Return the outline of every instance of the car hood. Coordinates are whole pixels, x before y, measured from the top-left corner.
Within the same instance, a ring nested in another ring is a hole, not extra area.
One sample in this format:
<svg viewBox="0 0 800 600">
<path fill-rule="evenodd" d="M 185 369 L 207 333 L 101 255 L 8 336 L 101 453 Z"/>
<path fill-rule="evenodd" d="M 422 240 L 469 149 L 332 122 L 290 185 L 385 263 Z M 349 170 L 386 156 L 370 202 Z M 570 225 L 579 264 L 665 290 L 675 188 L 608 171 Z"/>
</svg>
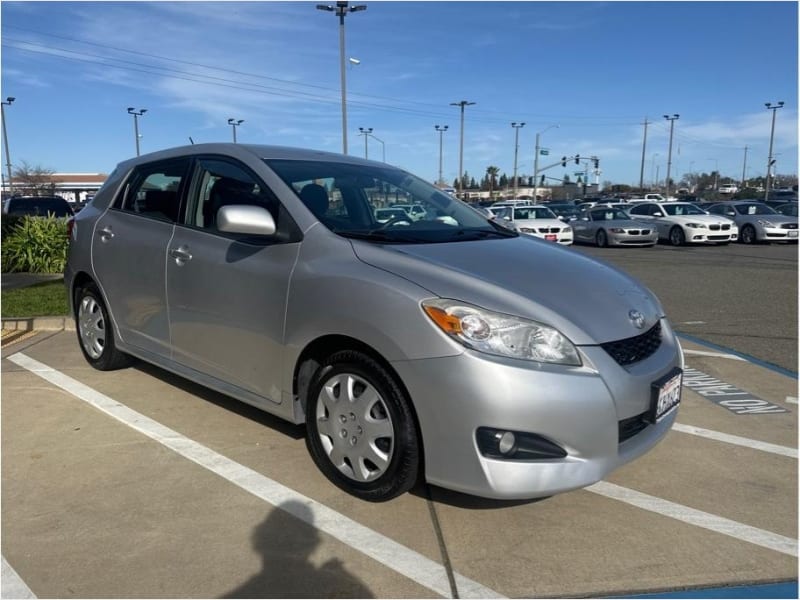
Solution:
<svg viewBox="0 0 800 600">
<path fill-rule="evenodd" d="M 754 222 L 759 220 L 768 221 L 776 225 L 779 225 L 787 223 L 798 223 L 798 218 L 780 214 L 768 214 L 764 215 L 738 215 L 734 218 L 738 221 L 749 222 Z"/>
<path fill-rule="evenodd" d="M 516 219 L 514 222 L 521 228 L 533 228 L 544 227 L 549 228 L 566 226 L 567 224 L 559 219 L 539 218 L 535 219 Z"/>
<path fill-rule="evenodd" d="M 671 216 L 661 217 L 666 220 L 678 223 L 690 223 L 713 224 L 732 224 L 732 219 L 719 215 L 681 215 Z"/>
<path fill-rule="evenodd" d="M 404 278 L 426 289 L 434 296 L 459 300 L 491 310 L 522 317 L 555 327 L 577 345 L 592 345 L 639 335 L 654 325 L 663 315 L 663 309 L 653 294 L 635 279 L 612 266 L 579 253 L 530 236 L 520 236 L 512 239 L 409 245 L 381 245 L 355 240 L 351 241 L 356 255 L 361 261 Z M 634 326 L 631 311 L 637 311 L 646 318 L 641 328 Z"/>
</svg>

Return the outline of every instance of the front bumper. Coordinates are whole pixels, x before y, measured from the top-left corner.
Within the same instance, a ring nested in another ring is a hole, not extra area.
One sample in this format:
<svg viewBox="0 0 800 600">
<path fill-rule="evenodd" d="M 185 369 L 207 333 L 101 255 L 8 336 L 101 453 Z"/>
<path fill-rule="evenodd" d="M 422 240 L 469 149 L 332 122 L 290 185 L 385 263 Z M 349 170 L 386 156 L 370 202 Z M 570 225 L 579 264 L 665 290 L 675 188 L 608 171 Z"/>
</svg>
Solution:
<svg viewBox="0 0 800 600">
<path fill-rule="evenodd" d="M 762 235 L 759 239 L 765 241 L 798 241 L 798 229 L 788 229 L 776 227 L 763 227 L 761 231 Z"/>
<path fill-rule="evenodd" d="M 658 232 L 654 229 L 647 234 L 614 233 L 609 231 L 608 234 L 608 243 L 611 245 L 624 246 L 653 245 L 657 243 L 658 239 Z"/>
<path fill-rule="evenodd" d="M 646 412 L 650 406 L 651 384 L 674 368 L 683 366 L 680 348 L 668 324 L 664 319 L 662 344 L 651 357 L 627 367 L 620 366 L 599 346 L 580 347 L 584 363 L 583 367 L 566 367 L 510 360 L 469 351 L 457 356 L 415 361 L 397 361 L 393 365 L 409 391 L 419 420 L 424 446 L 426 480 L 433 484 L 478 496 L 501 499 L 524 499 L 548 496 L 594 484 L 617 467 L 645 453 L 669 431 L 678 411 L 674 411 L 656 425 L 648 425 L 624 441 L 619 441 L 623 426 Z M 535 434 L 563 448 L 567 456 L 537 460 L 508 460 L 484 456 L 479 448 L 475 433 L 482 427 Z"/>
</svg>

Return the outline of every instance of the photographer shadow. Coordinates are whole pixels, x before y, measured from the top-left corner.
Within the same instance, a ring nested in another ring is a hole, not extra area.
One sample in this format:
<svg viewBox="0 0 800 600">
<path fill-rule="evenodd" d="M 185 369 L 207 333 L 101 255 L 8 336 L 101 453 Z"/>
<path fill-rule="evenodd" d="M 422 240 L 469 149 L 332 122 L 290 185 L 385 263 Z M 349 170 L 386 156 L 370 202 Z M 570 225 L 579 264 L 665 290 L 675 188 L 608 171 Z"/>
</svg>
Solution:
<svg viewBox="0 0 800 600">
<path fill-rule="evenodd" d="M 347 570 L 338 558 L 333 558 L 318 567 L 309 559 L 321 541 L 319 531 L 313 526 L 314 518 L 311 509 L 301 502 L 288 501 L 270 511 L 266 518 L 253 532 L 251 539 L 252 547 L 260 554 L 262 561 L 261 571 L 242 584 L 222 597 L 227 598 L 370 598 L 374 597 L 370 589 Z"/>
</svg>

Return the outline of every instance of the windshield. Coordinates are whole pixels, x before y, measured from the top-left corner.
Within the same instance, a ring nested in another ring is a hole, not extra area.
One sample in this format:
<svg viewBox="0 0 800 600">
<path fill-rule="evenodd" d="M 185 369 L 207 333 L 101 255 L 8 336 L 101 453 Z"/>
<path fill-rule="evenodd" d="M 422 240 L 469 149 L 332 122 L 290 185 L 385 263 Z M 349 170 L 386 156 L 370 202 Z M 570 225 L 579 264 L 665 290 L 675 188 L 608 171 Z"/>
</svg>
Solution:
<svg viewBox="0 0 800 600">
<path fill-rule="evenodd" d="M 473 240 L 491 237 L 516 237 L 515 233 L 492 223 L 485 217 L 467 205 L 411 174 L 390 166 L 369 165 L 319 161 L 265 159 L 266 163 L 298 196 L 323 225 L 338 235 L 383 243 L 425 243 Z M 417 207 L 412 215 L 401 207 Z"/>
<path fill-rule="evenodd" d="M 703 215 L 708 213 L 691 204 L 664 204 L 663 209 L 667 215 L 673 216 L 696 215 Z"/>
<path fill-rule="evenodd" d="M 776 214 L 773 209 L 766 205 L 758 203 L 753 203 L 751 204 L 743 204 L 735 205 L 734 207 L 737 212 L 742 215 L 772 215 Z"/>
<path fill-rule="evenodd" d="M 548 208 L 539 206 L 532 206 L 528 207 L 520 207 L 514 208 L 514 220 L 539 219 L 557 219 L 556 215 Z"/>
<path fill-rule="evenodd" d="M 629 216 L 622 210 L 614 208 L 606 208 L 608 209 L 596 210 L 591 210 L 591 219 L 595 221 L 624 220 L 629 220 Z"/>
</svg>

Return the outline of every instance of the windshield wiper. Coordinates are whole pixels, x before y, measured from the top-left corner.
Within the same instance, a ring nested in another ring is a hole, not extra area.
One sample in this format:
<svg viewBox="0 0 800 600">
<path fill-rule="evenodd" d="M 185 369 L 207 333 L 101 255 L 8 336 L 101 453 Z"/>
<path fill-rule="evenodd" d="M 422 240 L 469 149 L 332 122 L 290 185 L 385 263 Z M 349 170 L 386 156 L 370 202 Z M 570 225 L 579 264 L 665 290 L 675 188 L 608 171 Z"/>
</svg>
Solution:
<svg viewBox="0 0 800 600">
<path fill-rule="evenodd" d="M 337 234 L 344 237 L 372 241 L 391 243 L 407 243 L 411 242 L 418 243 L 428 243 L 430 240 L 408 235 L 395 230 L 391 232 L 379 230 L 371 230 L 369 231 L 338 231 Z"/>
<path fill-rule="evenodd" d="M 450 235 L 451 238 L 460 238 L 464 240 L 469 240 L 486 239 L 490 237 L 498 237 L 503 238 L 518 237 L 517 233 L 511 230 L 507 230 L 504 228 L 500 228 L 491 230 L 481 229 L 459 229 Z"/>
</svg>

